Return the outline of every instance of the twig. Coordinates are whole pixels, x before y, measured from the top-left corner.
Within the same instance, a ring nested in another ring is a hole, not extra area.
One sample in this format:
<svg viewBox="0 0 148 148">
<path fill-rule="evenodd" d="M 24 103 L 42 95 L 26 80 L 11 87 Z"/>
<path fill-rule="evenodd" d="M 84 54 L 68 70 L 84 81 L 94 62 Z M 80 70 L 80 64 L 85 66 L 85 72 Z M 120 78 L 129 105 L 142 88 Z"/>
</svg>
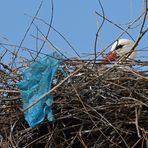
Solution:
<svg viewBox="0 0 148 148">
<path fill-rule="evenodd" d="M 14 63 L 14 62 L 17 57 L 19 51 L 28 33 L 35 19 L 35 18 L 38 14 L 42 6 L 43 2 L 42 0 L 41 2 L 36 13 L 34 18 L 32 20 L 28 28 L 27 29 L 23 38 L 15 54 L 15 56 L 12 62 L 13 63 Z M 13 64 L 11 65 L 13 66 Z"/>
<path fill-rule="evenodd" d="M 128 31 L 124 29 L 120 26 L 112 21 L 108 19 L 104 16 L 103 16 L 97 12 L 95 12 L 96 14 L 103 18 L 107 21 L 115 26 L 123 31 L 134 41 L 133 37 L 127 32 Z"/>
<path fill-rule="evenodd" d="M 38 30 L 43 37 L 44 38 L 44 42 L 48 42 L 52 47 L 64 57 L 67 59 L 70 59 L 68 57 L 64 55 L 61 51 L 58 51 L 60 50 L 56 48 L 53 43 L 48 40 L 49 39 L 45 37 L 45 36 L 39 28 L 38 29 Z M 36 28 L 38 27 L 34 24 L 34 25 Z"/>
<path fill-rule="evenodd" d="M 46 39 L 48 38 L 51 28 L 53 20 L 54 12 L 54 4 L 53 0 L 51 0 L 51 5 L 52 9 L 51 7 L 51 13 L 50 24 L 46 35 L 45 38 Z M 44 40 L 38 52 L 37 53 L 36 57 L 34 58 L 36 59 L 41 51 L 45 44 L 46 40 L 45 41 Z M 34 20 L 36 17 L 35 15 L 35 17 Z M 38 27 L 37 26 L 37 28 L 38 28 Z"/>
<path fill-rule="evenodd" d="M 139 119 L 138 114 L 138 107 L 135 107 L 135 123 L 138 137 L 140 138 L 141 137 L 139 129 L 138 120 Z"/>
<path fill-rule="evenodd" d="M 42 18 L 36 17 L 36 20 L 38 20 L 42 22 L 46 25 L 51 27 L 51 29 L 52 29 L 63 38 L 63 39 L 75 53 L 80 59 L 81 57 L 77 51 L 67 39 L 65 36 L 52 26 L 49 25 L 51 24 L 49 24 L 44 20 Z M 26 14 L 27 16 L 32 17 L 30 16 Z"/>
<path fill-rule="evenodd" d="M 124 57 L 122 61 L 124 61 L 134 52 L 135 48 L 138 44 L 144 35 L 147 33 L 148 29 L 147 27 L 144 31 L 143 31 L 146 20 L 148 9 L 147 11 L 148 5 L 147 7 L 148 3 L 147 0 L 144 0 L 145 4 L 144 13 L 144 15 L 140 30 L 139 34 L 132 48 L 131 47 L 131 51 L 125 56 L 125 59 Z"/>
<path fill-rule="evenodd" d="M 104 23 L 105 19 L 104 15 L 105 17 L 104 9 L 100 0 L 98 0 L 100 6 L 102 11 L 103 17 L 102 23 L 101 24 L 97 31 L 95 40 L 94 49 L 94 56 L 95 54 L 94 62 L 95 64 L 97 57 L 97 46 L 98 36 L 101 29 Z"/>
</svg>

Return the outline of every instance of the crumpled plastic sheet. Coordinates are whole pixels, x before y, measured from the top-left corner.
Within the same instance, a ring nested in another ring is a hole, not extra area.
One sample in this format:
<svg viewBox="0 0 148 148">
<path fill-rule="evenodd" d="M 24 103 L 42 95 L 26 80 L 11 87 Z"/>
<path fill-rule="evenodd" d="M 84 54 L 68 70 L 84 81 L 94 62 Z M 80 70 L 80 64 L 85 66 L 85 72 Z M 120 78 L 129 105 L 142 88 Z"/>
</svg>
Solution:
<svg viewBox="0 0 148 148">
<path fill-rule="evenodd" d="M 23 74 L 23 78 L 18 84 L 19 89 L 20 89 L 22 101 L 23 101 L 23 109 L 27 108 L 27 107 L 40 97 L 51 89 L 52 81 L 55 74 L 58 69 L 62 70 L 60 66 L 60 64 L 62 60 L 62 56 L 57 53 L 58 52 L 53 52 L 53 53 L 38 60 L 32 63 L 28 68 L 24 70 Z M 46 117 L 49 121 L 53 121 L 54 117 L 53 115 L 52 108 L 53 99 L 51 95 L 49 95 L 45 97 L 36 104 L 30 108 L 24 113 L 25 119 L 31 127 L 43 122 Z"/>
</svg>

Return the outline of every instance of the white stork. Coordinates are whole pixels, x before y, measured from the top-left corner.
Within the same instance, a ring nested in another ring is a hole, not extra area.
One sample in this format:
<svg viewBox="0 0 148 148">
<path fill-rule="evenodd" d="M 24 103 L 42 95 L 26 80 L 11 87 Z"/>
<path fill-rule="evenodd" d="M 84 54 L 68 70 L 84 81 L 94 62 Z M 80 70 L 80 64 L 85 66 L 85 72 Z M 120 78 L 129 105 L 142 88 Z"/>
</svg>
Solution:
<svg viewBox="0 0 148 148">
<path fill-rule="evenodd" d="M 127 55 L 131 50 L 134 44 L 134 42 L 128 39 L 120 39 L 116 41 L 115 41 L 112 46 L 110 52 L 106 55 L 104 59 L 106 62 L 109 61 L 107 62 L 111 61 L 115 61 L 119 59 L 125 55 Z M 128 59 L 132 59 L 131 60 L 135 58 L 137 53 L 137 49 L 135 48 L 134 50 L 128 58 Z"/>
</svg>

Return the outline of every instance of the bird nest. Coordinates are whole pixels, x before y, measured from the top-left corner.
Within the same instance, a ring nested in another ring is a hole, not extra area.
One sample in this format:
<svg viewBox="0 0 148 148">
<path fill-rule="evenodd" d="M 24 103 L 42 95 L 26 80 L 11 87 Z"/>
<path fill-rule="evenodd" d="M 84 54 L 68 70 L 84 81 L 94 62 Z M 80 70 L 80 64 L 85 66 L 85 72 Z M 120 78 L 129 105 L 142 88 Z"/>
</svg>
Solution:
<svg viewBox="0 0 148 148">
<path fill-rule="evenodd" d="M 125 66 L 121 66 L 114 65 L 108 66 L 95 63 L 80 61 L 63 61 L 63 66 L 68 75 L 68 79 L 64 77 L 61 72 L 57 73 L 54 79 L 56 80 L 52 87 L 53 88 L 51 93 L 54 100 L 53 106 L 54 117 L 54 121 L 50 122 L 46 120 L 41 124 L 32 128 L 30 128 L 25 120 L 21 107 L 22 103 L 17 86 L 14 84 L 22 77 L 15 73 L 8 74 L 2 70 L 0 76 L 0 85 L 1 89 L 0 96 L 0 141 L 1 147 L 68 147 L 70 148 L 75 147 L 96 148 L 117 147 L 146 147 L 148 139 L 148 75 L 146 71 L 137 71 L 132 68 Z"/>
</svg>

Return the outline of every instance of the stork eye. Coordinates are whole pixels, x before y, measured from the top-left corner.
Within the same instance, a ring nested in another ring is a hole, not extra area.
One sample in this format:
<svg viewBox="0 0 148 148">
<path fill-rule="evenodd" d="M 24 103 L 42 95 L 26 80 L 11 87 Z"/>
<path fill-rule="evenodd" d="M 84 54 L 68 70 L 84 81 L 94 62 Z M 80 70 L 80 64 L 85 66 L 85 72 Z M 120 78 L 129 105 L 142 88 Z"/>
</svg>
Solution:
<svg viewBox="0 0 148 148">
<path fill-rule="evenodd" d="M 115 49 L 116 50 L 123 47 L 125 45 L 120 45 L 122 44 L 118 45 L 117 45 Z"/>
</svg>

